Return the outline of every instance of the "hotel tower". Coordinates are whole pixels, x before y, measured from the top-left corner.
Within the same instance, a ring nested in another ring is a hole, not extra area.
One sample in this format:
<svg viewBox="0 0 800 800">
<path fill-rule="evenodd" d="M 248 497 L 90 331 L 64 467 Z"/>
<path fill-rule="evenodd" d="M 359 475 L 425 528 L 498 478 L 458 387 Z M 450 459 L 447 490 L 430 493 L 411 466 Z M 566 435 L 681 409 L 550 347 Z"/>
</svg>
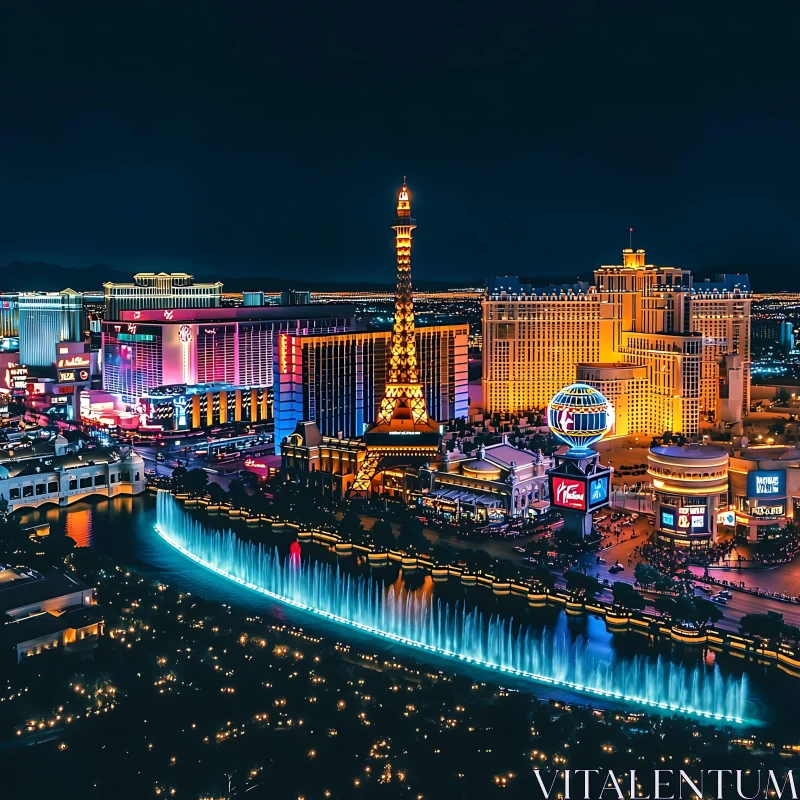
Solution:
<svg viewBox="0 0 800 800">
<path fill-rule="evenodd" d="M 483 306 L 483 400 L 486 414 L 543 409 L 557 390 L 578 379 L 597 388 L 615 405 L 616 414 L 615 433 L 655 435 L 668 431 L 697 435 L 701 420 L 736 423 L 749 408 L 750 283 L 746 275 L 717 275 L 717 280 L 694 283 L 689 270 L 645 264 L 645 250 L 624 249 L 621 265 L 599 267 L 594 273 L 594 284 L 582 283 L 536 288 L 512 276 L 491 279 Z"/>
</svg>

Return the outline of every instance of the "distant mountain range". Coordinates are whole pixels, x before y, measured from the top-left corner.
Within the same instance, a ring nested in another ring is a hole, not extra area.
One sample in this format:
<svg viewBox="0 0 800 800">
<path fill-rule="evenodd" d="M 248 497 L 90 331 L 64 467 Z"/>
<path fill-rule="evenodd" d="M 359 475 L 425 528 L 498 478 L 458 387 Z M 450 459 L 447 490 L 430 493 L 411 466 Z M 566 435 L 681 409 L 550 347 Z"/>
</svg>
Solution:
<svg viewBox="0 0 800 800">
<path fill-rule="evenodd" d="M 44 262 L 29 263 L 14 261 L 6 266 L 0 274 L 0 291 L 58 291 L 69 287 L 77 291 L 101 290 L 104 282 L 132 282 L 132 274 L 103 265 L 95 265 L 84 268 L 68 268 Z M 205 274 L 197 276 L 198 282 L 222 281 L 225 291 L 237 292 L 246 290 L 277 291 L 292 289 L 316 291 L 385 291 L 392 288 L 393 284 L 367 282 L 307 281 L 269 276 L 238 277 L 227 274 Z M 713 267 L 694 271 L 695 283 L 709 277 L 712 281 L 718 273 L 749 273 L 753 291 L 768 292 L 800 290 L 800 270 L 791 266 L 737 265 Z M 522 278 L 538 287 L 554 284 L 592 280 L 592 271 L 573 276 L 538 275 Z M 413 285 L 419 290 L 444 290 L 465 285 L 451 282 L 415 280 Z"/>
<path fill-rule="evenodd" d="M 78 291 L 102 290 L 104 282 L 131 283 L 134 275 L 101 264 L 83 268 L 68 268 L 44 262 L 28 263 L 14 260 L 0 272 L 0 291 L 58 291 L 68 288 Z M 280 291 L 292 289 L 316 291 L 386 291 L 395 285 L 367 282 L 307 281 L 266 276 L 239 277 L 227 274 L 197 274 L 196 281 L 204 283 L 219 281 L 223 283 L 224 291 L 236 292 L 243 291 Z M 415 288 L 425 290 L 443 290 L 452 288 L 456 285 L 443 281 L 414 281 Z"/>
</svg>

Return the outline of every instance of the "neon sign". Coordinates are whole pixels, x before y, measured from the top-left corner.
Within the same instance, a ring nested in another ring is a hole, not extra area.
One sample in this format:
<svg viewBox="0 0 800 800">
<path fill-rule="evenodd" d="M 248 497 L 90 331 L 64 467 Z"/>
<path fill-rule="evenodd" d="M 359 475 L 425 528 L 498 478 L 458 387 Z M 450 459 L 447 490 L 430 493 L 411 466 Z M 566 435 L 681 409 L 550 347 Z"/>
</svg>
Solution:
<svg viewBox="0 0 800 800">
<path fill-rule="evenodd" d="M 285 374 L 289 372 L 288 365 L 288 336 L 282 333 L 279 337 L 279 370 L 281 374 Z"/>
<path fill-rule="evenodd" d="M 182 370 L 183 382 L 187 384 L 190 382 L 189 367 L 189 345 L 192 339 L 192 333 L 191 328 L 187 325 L 182 325 L 179 330 L 179 340 L 182 346 Z"/>
<path fill-rule="evenodd" d="M 91 363 L 91 359 L 85 355 L 78 354 L 64 359 L 59 359 L 57 365 L 58 369 L 65 368 L 80 368 L 89 367 Z"/>
<path fill-rule="evenodd" d="M 18 390 L 26 388 L 28 373 L 28 367 L 20 364 L 11 362 L 7 366 L 5 378 L 5 384 L 8 389 Z"/>
</svg>

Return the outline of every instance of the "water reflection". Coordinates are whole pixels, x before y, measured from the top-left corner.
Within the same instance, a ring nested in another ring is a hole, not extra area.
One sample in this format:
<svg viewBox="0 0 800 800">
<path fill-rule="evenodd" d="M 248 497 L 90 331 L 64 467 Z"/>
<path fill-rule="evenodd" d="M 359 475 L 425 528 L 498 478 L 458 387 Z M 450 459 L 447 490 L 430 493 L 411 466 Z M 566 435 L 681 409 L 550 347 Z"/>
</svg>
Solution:
<svg viewBox="0 0 800 800">
<path fill-rule="evenodd" d="M 89 547 L 92 542 L 92 514 L 89 508 L 76 509 L 74 513 L 67 514 L 65 528 L 66 535 L 74 540 L 77 547 Z"/>
</svg>

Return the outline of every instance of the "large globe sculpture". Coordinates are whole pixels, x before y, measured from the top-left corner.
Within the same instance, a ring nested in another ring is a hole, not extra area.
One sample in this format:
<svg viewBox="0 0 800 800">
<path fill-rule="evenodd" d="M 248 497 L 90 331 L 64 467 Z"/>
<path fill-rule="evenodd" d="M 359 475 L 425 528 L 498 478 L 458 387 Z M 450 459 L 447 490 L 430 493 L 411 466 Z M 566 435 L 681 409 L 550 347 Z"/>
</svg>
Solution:
<svg viewBox="0 0 800 800">
<path fill-rule="evenodd" d="M 554 395 L 548 406 L 547 418 L 550 429 L 557 438 L 569 446 L 568 454 L 573 456 L 591 452 L 591 446 L 600 440 L 613 426 L 614 412 L 611 404 L 603 394 L 591 386 L 576 382 L 562 389 Z"/>
</svg>

